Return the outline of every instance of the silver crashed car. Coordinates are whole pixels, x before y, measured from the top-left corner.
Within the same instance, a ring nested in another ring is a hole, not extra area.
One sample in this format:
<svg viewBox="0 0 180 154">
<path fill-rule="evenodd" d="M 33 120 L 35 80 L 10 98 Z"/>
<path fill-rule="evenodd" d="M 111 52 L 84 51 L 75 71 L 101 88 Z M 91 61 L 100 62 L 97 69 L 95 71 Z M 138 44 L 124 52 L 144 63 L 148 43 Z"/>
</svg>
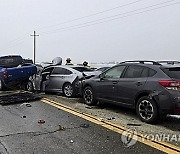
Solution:
<svg viewBox="0 0 180 154">
<path fill-rule="evenodd" d="M 34 83 L 34 90 L 38 90 L 43 91 L 46 93 L 54 92 L 58 93 L 62 93 L 67 97 L 72 97 L 77 94 L 78 94 L 79 90 L 79 79 L 83 77 L 83 76 L 82 72 L 78 71 L 72 67 L 60 65 L 55 65 L 57 66 L 49 66 L 43 69 L 41 73 L 38 76 L 38 78 L 35 78 Z"/>
</svg>

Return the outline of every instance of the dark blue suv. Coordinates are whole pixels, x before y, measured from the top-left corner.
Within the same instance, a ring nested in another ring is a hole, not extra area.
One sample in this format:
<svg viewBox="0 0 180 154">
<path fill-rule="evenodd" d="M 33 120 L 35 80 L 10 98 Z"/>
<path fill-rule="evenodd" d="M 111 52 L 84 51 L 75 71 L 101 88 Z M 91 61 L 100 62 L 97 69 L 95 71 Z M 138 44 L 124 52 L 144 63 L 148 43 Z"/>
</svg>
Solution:
<svg viewBox="0 0 180 154">
<path fill-rule="evenodd" d="M 82 91 L 84 100 L 86 104 L 91 105 L 95 105 L 97 101 L 103 102 L 107 102 L 116 104 L 130 108 L 136 109 L 137 114 L 142 121 L 149 123 L 155 122 L 158 118 L 168 114 L 180 114 L 180 65 L 176 64 L 161 64 L 157 62 L 151 61 L 126 61 L 128 62 L 123 62 L 107 70 L 101 74 L 99 76 L 84 80 L 82 83 Z"/>
</svg>

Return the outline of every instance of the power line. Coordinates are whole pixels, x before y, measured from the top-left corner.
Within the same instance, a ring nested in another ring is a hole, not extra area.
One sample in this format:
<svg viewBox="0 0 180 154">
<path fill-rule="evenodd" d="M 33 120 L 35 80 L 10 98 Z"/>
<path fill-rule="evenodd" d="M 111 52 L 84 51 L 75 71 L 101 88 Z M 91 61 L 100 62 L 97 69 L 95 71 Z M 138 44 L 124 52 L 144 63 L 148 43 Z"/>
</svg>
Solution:
<svg viewBox="0 0 180 154">
<path fill-rule="evenodd" d="M 164 4 L 174 1 L 176 0 L 171 0 L 169 1 L 164 2 L 149 6 L 142 8 L 127 12 L 120 14 L 116 14 L 118 15 L 111 16 L 104 18 L 99 19 L 97 20 L 86 22 L 84 23 L 71 26 L 58 29 L 57 29 L 50 31 L 48 31 L 43 33 L 41 33 L 45 35 L 50 33 L 63 32 L 67 31 L 72 30 L 83 28 L 95 25 L 108 22 L 119 19 L 124 18 L 125 18 L 135 15 L 141 14 L 146 12 L 150 12 L 151 11 L 160 9 L 166 7 L 174 5 L 179 4 L 180 2 L 174 3 L 167 5 L 162 6 L 155 8 L 143 11 L 128 15 L 124 16 L 120 16 L 123 15 L 135 12 L 135 11 L 139 11 L 145 9 L 153 7 Z M 25 37 L 21 37 L 23 38 L 16 39 L 14 43 L 18 42 L 19 41 L 23 42 Z M 7 46 L 9 47 L 4 49 L 6 49 L 10 48 L 14 46 L 16 46 L 20 43 L 13 45 L 11 46 Z M 113 18 L 111 19 L 109 19 L 107 18 Z M 105 20 L 106 19 L 108 19 L 109 20 Z M 104 21 L 102 21 L 100 20 L 104 20 Z M 97 22 L 99 21 L 101 21 L 101 22 Z M 115 18 L 112 17 L 117 17 Z M 118 17 L 119 16 L 121 17 Z M 95 22 L 97 23 L 94 23 Z M 93 24 L 90 24 L 91 23 Z"/>
<path fill-rule="evenodd" d="M 17 40 L 12 43 L 14 44 L 9 45 L 10 43 L 7 45 L 9 46 L 1 49 L 2 50 L 12 49 L 10 48 L 17 46 L 21 44 L 29 38 L 27 37 L 22 37 L 21 39 L 17 39 Z"/>
<path fill-rule="evenodd" d="M 9 46 L 7 47 L 2 47 L 3 50 L 8 49 L 15 46 L 19 44 L 22 44 L 20 43 L 25 41 L 23 40 L 25 40 L 29 37 L 27 35 L 29 34 L 25 33 L 22 35 L 21 35 L 15 39 L 11 40 L 8 41 L 7 45 L 5 44 L 4 46 Z"/>
<path fill-rule="evenodd" d="M 90 26 L 99 24 L 115 20 L 122 18 L 130 17 L 131 16 L 141 14 L 146 12 L 150 12 L 151 11 L 160 9 L 166 7 L 174 5 L 179 4 L 180 2 L 170 4 L 166 5 L 165 5 L 151 9 L 139 12 L 136 11 L 138 11 L 149 8 L 153 7 L 167 3 L 174 1 L 175 0 L 170 0 L 172 1 L 168 1 L 161 3 L 157 4 L 142 8 L 127 12 L 120 14 L 116 14 L 118 15 L 111 16 L 104 18 L 103 18 L 96 20 L 91 21 L 80 24 L 75 25 L 71 26 L 58 29 L 52 31 L 48 31 L 41 34 L 45 34 L 44 35 L 46 34 L 65 31 L 76 29 L 77 29 L 85 27 L 89 27 Z M 121 15 L 132 13 L 134 12 L 138 12 L 136 13 L 124 16 Z M 109 19 L 107 18 L 113 18 L 111 19 L 107 20 L 104 19 Z M 102 21 L 100 20 L 104 20 L 106 21 Z M 101 21 L 100 23 L 97 21 Z M 95 22 L 96 22 L 98 23 L 94 23 Z M 93 24 L 88 24 L 91 23 Z M 121 17 L 118 17 L 119 16 Z M 117 18 L 114 18 L 115 17 Z"/>
<path fill-rule="evenodd" d="M 13 40 L 10 40 L 8 43 L 8 47 L 9 45 L 9 44 L 13 44 L 17 42 L 19 42 L 28 37 L 26 36 L 22 36 L 24 37 L 19 37 Z"/>
<path fill-rule="evenodd" d="M 94 16 L 107 12 L 117 9 L 131 5 L 132 5 L 141 1 L 144 1 L 142 0 L 136 0 L 136 1 L 129 3 L 125 4 L 112 8 L 102 11 L 96 13 L 90 14 L 86 16 L 84 16 L 70 20 L 64 22 L 54 25 L 43 27 L 38 29 L 38 30 L 48 28 L 57 26 L 62 25 L 66 23 L 68 23 L 79 20 L 93 16 Z M 8 44 L 8 48 L 10 48 L 9 44 L 15 44 L 15 45 L 11 45 L 13 46 L 17 46 L 16 45 L 17 42 L 19 45 L 19 42 L 23 41 L 25 37 L 20 37 L 16 39 L 9 42 Z M 26 35 L 28 35 L 27 33 Z M 7 49 L 6 47 L 5 49 Z"/>
<path fill-rule="evenodd" d="M 52 27 L 58 26 L 61 25 L 75 21 L 90 17 L 105 13 L 106 12 L 107 12 L 117 9 L 127 6 L 132 5 L 141 1 L 144 1 L 142 0 L 138 0 L 136 1 L 122 5 L 112 8 L 102 11 L 96 13 L 90 14 L 86 16 L 84 16 L 70 20 L 64 22 L 54 25 L 43 27 L 38 29 L 38 30 L 45 29 Z"/>
</svg>

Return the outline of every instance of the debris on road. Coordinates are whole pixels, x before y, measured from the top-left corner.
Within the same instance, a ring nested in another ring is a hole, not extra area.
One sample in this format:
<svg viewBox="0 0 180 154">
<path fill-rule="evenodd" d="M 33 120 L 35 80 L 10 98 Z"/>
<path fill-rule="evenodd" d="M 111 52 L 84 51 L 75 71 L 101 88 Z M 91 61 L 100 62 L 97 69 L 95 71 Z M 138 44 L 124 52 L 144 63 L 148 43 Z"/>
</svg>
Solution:
<svg viewBox="0 0 180 154">
<path fill-rule="evenodd" d="M 87 128 L 91 126 L 88 124 L 81 124 L 80 127 L 85 128 Z"/>
<path fill-rule="evenodd" d="M 104 122 L 105 121 L 104 118 L 99 118 L 98 121 Z"/>
<path fill-rule="evenodd" d="M 26 106 L 28 107 L 32 107 L 31 104 L 27 103 Z"/>
<path fill-rule="evenodd" d="M 97 106 L 85 106 L 85 108 L 90 109 L 103 109 L 105 107 Z"/>
<path fill-rule="evenodd" d="M 107 120 L 112 120 L 116 118 L 114 117 L 111 117 L 107 118 Z"/>
<path fill-rule="evenodd" d="M 66 128 L 60 125 L 59 124 L 59 129 L 57 130 L 65 131 Z"/>
<path fill-rule="evenodd" d="M 126 125 L 131 126 L 141 126 L 141 124 L 135 124 L 129 123 Z"/>
<path fill-rule="evenodd" d="M 30 102 L 31 101 L 39 100 L 43 97 L 41 96 L 36 94 L 25 92 L 18 92 L 20 93 L 16 93 L 4 95 L 0 96 L 0 104 L 2 105 L 6 105 L 18 103 Z M 27 105 L 27 107 L 30 107 L 30 105 Z"/>
<path fill-rule="evenodd" d="M 45 120 L 41 119 L 37 122 L 40 124 L 44 124 L 45 122 Z"/>
<path fill-rule="evenodd" d="M 31 107 L 33 106 L 29 103 L 24 103 L 19 106 L 21 106 L 25 105 L 27 107 Z"/>
<path fill-rule="evenodd" d="M 22 116 L 22 118 L 26 118 L 26 116 Z"/>
<path fill-rule="evenodd" d="M 85 108 L 90 109 L 94 108 L 91 106 L 85 106 Z"/>
</svg>

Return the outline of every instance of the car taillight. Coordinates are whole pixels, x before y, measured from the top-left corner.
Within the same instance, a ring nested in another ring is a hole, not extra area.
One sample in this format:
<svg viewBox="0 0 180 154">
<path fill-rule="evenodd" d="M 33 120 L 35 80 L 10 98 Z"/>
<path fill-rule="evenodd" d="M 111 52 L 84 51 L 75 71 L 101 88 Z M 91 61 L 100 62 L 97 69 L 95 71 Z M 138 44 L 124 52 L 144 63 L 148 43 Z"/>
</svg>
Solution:
<svg viewBox="0 0 180 154">
<path fill-rule="evenodd" d="M 162 80 L 158 81 L 160 85 L 161 85 L 166 88 L 170 90 L 178 90 L 180 87 L 180 81 L 168 80 Z"/>
<path fill-rule="evenodd" d="M 6 71 L 3 72 L 3 77 L 6 78 L 8 77 L 8 72 Z"/>
</svg>

